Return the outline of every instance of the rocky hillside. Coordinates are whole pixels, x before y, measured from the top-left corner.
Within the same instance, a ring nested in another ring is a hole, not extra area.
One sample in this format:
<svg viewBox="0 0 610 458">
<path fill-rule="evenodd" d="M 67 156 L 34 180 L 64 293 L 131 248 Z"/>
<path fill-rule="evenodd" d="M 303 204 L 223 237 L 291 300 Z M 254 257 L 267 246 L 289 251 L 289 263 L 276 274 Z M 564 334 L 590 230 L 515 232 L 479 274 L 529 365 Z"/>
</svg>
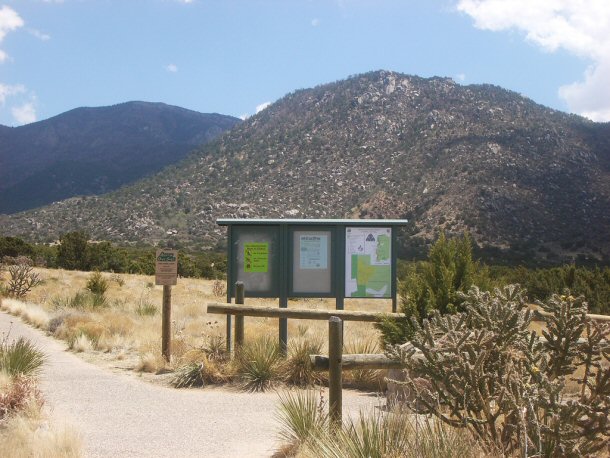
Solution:
<svg viewBox="0 0 610 458">
<path fill-rule="evenodd" d="M 610 261 L 610 125 L 598 124 L 540 106 L 517 94 L 489 85 L 462 86 L 446 78 L 427 79 L 379 70 L 320 87 L 293 92 L 178 164 L 156 175 L 104 197 L 75 198 L 41 209 L 0 220 L 5 232 L 45 241 L 71 229 L 86 229 L 94 238 L 128 242 L 174 243 L 200 247 L 215 245 L 225 232 L 214 224 L 217 217 L 285 217 L 308 218 L 352 217 L 371 218 L 408 218 L 412 223 L 403 236 L 406 250 L 419 251 L 442 230 L 452 234 L 468 230 L 489 256 L 557 262 L 579 256 Z"/>
<path fill-rule="evenodd" d="M 103 194 L 148 175 L 184 158 L 188 152 L 213 139 L 240 121 L 236 118 L 215 114 L 205 114 L 159 103 L 131 102 L 114 106 L 94 108 L 78 108 L 43 121 L 14 128 L 0 126 L 0 213 L 9 213 L 32 208 L 77 195 Z"/>
</svg>

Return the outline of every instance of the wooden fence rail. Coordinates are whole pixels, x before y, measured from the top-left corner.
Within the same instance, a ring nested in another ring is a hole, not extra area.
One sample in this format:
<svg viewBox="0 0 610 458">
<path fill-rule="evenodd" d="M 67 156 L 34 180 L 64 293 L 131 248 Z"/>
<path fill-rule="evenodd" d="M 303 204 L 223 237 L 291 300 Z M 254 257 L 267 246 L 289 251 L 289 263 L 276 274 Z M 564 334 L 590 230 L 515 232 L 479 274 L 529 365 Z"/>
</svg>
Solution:
<svg viewBox="0 0 610 458">
<path fill-rule="evenodd" d="M 357 311 L 337 310 L 286 309 L 270 307 L 214 303 L 207 304 L 207 313 L 218 314 L 227 314 L 241 316 L 281 318 L 316 320 L 327 320 L 332 316 L 336 316 L 345 321 L 375 322 L 380 321 L 381 317 L 388 317 L 397 318 L 404 317 L 404 314 L 398 313 L 386 313 Z"/>
</svg>

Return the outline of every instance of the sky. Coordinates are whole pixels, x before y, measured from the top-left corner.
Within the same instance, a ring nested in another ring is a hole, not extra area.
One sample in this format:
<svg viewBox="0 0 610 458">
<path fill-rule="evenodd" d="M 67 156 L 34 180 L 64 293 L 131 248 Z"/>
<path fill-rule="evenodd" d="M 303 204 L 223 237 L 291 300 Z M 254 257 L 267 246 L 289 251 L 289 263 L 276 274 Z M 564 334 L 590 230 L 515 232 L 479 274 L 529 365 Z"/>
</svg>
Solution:
<svg viewBox="0 0 610 458">
<path fill-rule="evenodd" d="M 348 78 L 352 75 L 382 69 L 426 77 L 439 76 L 452 78 L 461 85 L 490 83 L 519 93 L 539 103 L 561 111 L 579 114 L 596 121 L 610 121 L 610 0 L 0 0 L 0 125 L 17 126 L 43 120 L 80 106 L 105 106 L 135 100 L 166 103 L 206 113 L 218 113 L 246 118 L 292 91 Z"/>
</svg>

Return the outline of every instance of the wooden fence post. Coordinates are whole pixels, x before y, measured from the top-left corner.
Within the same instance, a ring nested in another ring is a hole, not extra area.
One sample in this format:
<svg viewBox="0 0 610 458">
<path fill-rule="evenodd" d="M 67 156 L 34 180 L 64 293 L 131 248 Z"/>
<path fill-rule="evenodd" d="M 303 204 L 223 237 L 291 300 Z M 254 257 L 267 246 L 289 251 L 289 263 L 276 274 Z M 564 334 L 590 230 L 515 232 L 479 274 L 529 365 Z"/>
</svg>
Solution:
<svg viewBox="0 0 610 458">
<path fill-rule="evenodd" d="M 342 421 L 342 358 L 343 344 L 342 340 L 343 328 L 343 323 L 341 319 L 333 315 L 329 320 L 329 412 L 331 429 L 335 429 L 341 427 Z"/>
<path fill-rule="evenodd" d="M 244 315 L 235 315 L 235 350 L 237 350 L 243 346 L 244 340 Z M 239 280 L 236 284 L 236 296 L 235 303 L 239 305 L 243 305 L 245 298 L 245 292 L 244 283 Z"/>
<path fill-rule="evenodd" d="M 166 362 L 169 362 L 171 357 L 171 285 L 164 285 L 163 288 L 162 317 L 162 355 Z"/>
</svg>

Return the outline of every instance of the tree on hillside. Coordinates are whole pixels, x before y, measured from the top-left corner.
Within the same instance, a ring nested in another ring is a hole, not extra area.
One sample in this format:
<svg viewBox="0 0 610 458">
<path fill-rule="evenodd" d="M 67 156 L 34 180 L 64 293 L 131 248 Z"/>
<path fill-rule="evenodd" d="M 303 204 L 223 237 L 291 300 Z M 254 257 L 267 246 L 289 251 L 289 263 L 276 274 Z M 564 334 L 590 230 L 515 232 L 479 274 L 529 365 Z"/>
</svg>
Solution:
<svg viewBox="0 0 610 458">
<path fill-rule="evenodd" d="M 6 256 L 11 257 L 15 257 L 24 256 L 33 257 L 34 253 L 34 247 L 30 244 L 18 237 L 9 237 L 0 237 L 0 259 Z"/>
<path fill-rule="evenodd" d="M 460 293 L 466 293 L 472 285 L 476 284 L 481 287 L 487 287 L 489 282 L 486 270 L 473 260 L 470 237 L 466 234 L 462 238 L 448 239 L 442 233 L 440 237 L 429 250 L 428 260 L 417 263 L 407 269 L 407 274 L 400 282 L 399 287 L 400 301 L 400 311 L 407 316 L 402 319 L 385 319 L 376 326 L 381 330 L 384 345 L 402 343 L 406 341 L 413 332 L 412 318 L 420 323 L 435 310 L 442 314 L 453 313 L 461 310 L 461 305 L 464 300 Z"/>
<path fill-rule="evenodd" d="M 60 238 L 60 243 L 58 249 L 57 262 L 59 267 L 70 270 L 87 270 L 88 266 L 87 257 L 87 246 L 89 237 L 84 231 L 74 231 L 62 235 Z"/>
</svg>

